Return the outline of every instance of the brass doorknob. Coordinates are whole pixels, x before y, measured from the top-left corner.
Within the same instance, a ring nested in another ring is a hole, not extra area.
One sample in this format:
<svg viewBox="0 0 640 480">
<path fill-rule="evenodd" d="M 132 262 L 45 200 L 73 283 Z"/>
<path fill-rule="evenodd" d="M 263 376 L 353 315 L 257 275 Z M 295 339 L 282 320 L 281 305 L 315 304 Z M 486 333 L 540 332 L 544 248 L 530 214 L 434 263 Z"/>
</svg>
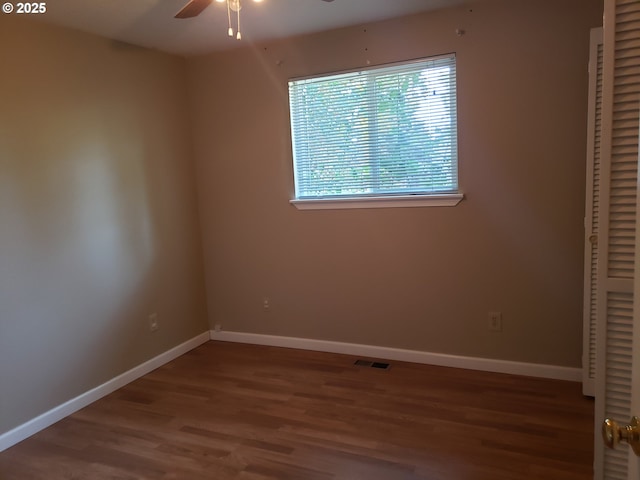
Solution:
<svg viewBox="0 0 640 480">
<path fill-rule="evenodd" d="M 626 441 L 632 448 L 634 452 L 637 456 L 640 456 L 640 417 L 633 416 L 629 425 L 621 426 L 615 421 L 610 419 L 605 419 L 602 428 L 602 434 L 605 445 L 610 448 L 615 448 L 620 442 L 622 440 Z"/>
<path fill-rule="evenodd" d="M 589 242 L 593 245 L 596 245 L 598 242 L 598 236 L 594 234 L 593 234 L 588 237 Z"/>
</svg>

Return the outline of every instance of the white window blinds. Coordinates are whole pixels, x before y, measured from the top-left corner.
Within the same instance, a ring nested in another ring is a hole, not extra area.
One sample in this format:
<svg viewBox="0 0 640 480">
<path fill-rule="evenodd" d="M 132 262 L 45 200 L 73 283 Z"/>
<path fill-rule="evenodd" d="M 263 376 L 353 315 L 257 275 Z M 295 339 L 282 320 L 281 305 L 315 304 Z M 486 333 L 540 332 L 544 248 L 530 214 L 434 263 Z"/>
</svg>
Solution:
<svg viewBox="0 0 640 480">
<path fill-rule="evenodd" d="M 456 66 L 454 54 L 407 63 L 390 65 L 358 71 L 289 81 L 289 90 L 296 198 L 358 197 L 391 195 L 456 193 L 458 189 L 457 166 Z"/>
</svg>

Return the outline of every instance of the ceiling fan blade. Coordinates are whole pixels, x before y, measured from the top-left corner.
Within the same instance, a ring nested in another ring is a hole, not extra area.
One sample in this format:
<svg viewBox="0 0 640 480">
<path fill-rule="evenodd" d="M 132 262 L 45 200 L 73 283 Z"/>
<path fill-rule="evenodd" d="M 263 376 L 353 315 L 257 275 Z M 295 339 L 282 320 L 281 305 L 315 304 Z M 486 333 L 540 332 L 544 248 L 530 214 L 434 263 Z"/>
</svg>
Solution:
<svg viewBox="0 0 640 480">
<path fill-rule="evenodd" d="M 181 18 L 181 19 L 194 17 L 200 14 L 213 0 L 190 0 L 175 16 L 175 18 Z"/>
</svg>

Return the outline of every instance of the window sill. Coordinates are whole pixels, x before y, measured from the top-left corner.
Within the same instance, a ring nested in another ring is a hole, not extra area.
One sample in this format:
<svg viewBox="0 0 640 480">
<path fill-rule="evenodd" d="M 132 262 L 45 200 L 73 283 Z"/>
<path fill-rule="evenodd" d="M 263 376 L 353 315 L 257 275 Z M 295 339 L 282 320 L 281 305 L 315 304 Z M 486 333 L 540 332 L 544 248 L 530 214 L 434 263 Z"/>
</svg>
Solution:
<svg viewBox="0 0 640 480">
<path fill-rule="evenodd" d="M 346 198 L 299 199 L 290 201 L 297 209 L 304 210 L 335 209 L 381 208 L 425 207 L 432 207 L 455 206 L 465 197 L 461 192 L 456 194 L 420 195 L 392 196 L 374 197 Z"/>
</svg>

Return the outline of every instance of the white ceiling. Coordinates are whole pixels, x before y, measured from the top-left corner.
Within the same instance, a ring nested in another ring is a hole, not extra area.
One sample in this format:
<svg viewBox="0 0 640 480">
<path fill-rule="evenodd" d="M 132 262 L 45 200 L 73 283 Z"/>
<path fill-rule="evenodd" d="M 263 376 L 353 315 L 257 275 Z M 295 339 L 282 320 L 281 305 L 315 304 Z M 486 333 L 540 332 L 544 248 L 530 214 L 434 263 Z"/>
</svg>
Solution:
<svg viewBox="0 0 640 480">
<path fill-rule="evenodd" d="M 331 3 L 320 0 L 265 0 L 261 3 L 244 0 L 241 16 L 243 40 L 239 41 L 227 36 L 227 14 L 225 4 L 214 2 L 197 17 L 189 19 L 174 19 L 174 15 L 186 4 L 188 0 L 52 0 L 47 3 L 47 13 L 39 17 L 46 22 L 73 28 L 129 43 L 185 56 L 238 47 L 240 42 L 260 41 L 366 23 L 424 11 L 470 3 L 471 0 L 335 0 Z"/>
</svg>

